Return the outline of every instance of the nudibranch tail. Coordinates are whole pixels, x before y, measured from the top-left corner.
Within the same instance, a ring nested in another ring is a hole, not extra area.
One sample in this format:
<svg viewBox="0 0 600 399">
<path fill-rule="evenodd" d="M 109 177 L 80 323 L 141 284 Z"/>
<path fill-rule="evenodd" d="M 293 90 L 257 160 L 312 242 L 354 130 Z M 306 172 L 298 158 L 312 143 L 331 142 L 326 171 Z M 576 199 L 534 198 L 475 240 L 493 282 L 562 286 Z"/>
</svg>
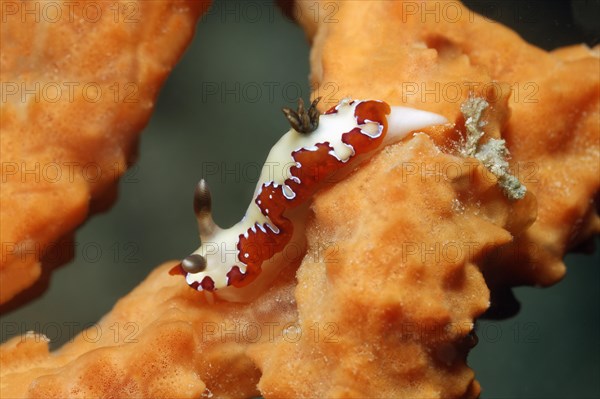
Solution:
<svg viewBox="0 0 600 399">
<path fill-rule="evenodd" d="M 298 111 L 283 109 L 292 127 L 275 145 L 270 152 L 257 185 L 254 196 L 243 219 L 231 228 L 221 230 L 213 221 L 210 210 L 211 206 L 210 193 L 204 179 L 199 182 L 195 192 L 194 207 L 201 233 L 201 246 L 193 253 L 184 259 L 177 270 L 185 275 L 187 283 L 195 289 L 209 291 L 220 290 L 230 300 L 243 301 L 256 294 L 254 287 L 262 287 L 275 276 L 283 264 L 291 261 L 282 255 L 287 247 L 302 234 L 301 229 L 295 231 L 305 217 L 306 207 L 302 207 L 331 175 L 362 159 L 387 143 L 388 123 L 389 116 L 394 122 L 394 140 L 398 141 L 412 130 L 422 128 L 446 120 L 438 115 L 415 110 L 392 108 L 385 102 L 372 100 L 343 100 L 324 114 L 319 116 L 316 106 L 320 99 L 316 99 L 306 111 L 303 102 L 299 100 Z M 404 120 L 394 115 L 394 111 L 405 116 Z M 234 294 L 223 288 L 234 287 Z"/>
<path fill-rule="evenodd" d="M 397 141 L 413 131 L 434 125 L 441 125 L 449 122 L 446 118 L 438 114 L 430 112 L 402 106 L 392 106 L 388 121 L 389 131 L 385 141 L 384 145 Z"/>
</svg>

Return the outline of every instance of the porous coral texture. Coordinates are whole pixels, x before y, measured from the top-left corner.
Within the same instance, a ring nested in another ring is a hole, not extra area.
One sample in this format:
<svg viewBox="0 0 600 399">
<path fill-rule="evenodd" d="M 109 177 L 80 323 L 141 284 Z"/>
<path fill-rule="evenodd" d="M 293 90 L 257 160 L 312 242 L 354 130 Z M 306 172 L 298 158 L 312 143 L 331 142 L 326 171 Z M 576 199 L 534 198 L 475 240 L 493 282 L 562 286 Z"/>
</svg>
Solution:
<svg viewBox="0 0 600 399">
<path fill-rule="evenodd" d="M 133 291 L 120 301 L 98 324 L 83 332 L 59 350 L 49 353 L 47 343 L 43 336 L 32 334 L 14 338 L 0 347 L 0 398 L 53 398 L 128 397 L 179 398 L 220 397 L 250 397 L 259 395 L 256 385 L 260 376 L 259 370 L 245 354 L 248 345 L 254 342 L 273 340 L 287 325 L 291 325 L 297 316 L 293 294 L 293 266 L 284 272 L 277 284 L 251 304 L 208 303 L 203 293 L 192 290 L 179 278 L 169 275 L 168 271 L 175 264 L 171 262 L 159 267 Z"/>
<path fill-rule="evenodd" d="M 598 229 L 593 198 L 599 187 L 598 121 L 598 53 L 580 46 L 548 53 L 527 44 L 511 31 L 461 8 L 463 17 L 454 21 L 425 19 L 408 12 L 404 1 L 338 1 L 334 21 L 313 19 L 314 0 L 299 3 L 295 10 L 313 45 L 311 56 L 312 76 L 324 110 L 344 96 L 381 99 L 393 105 L 408 105 L 442 114 L 452 123 L 407 136 L 406 140 L 386 148 L 349 176 L 315 195 L 307 225 L 308 252 L 300 265 L 288 264 L 272 287 L 251 304 L 210 303 L 203 294 L 192 290 L 179 278 L 167 275 L 172 263 L 159 267 L 98 324 L 104 333 L 96 343 L 91 329 L 51 355 L 46 344 L 32 335 L 12 340 L 1 348 L 1 397 L 151 396 L 156 397 L 250 397 L 260 393 L 266 398 L 295 397 L 476 397 L 481 390 L 466 362 L 467 352 L 476 340 L 472 333 L 474 319 L 489 307 L 489 284 L 551 284 L 563 276 L 563 253 Z M 465 120 L 459 106 L 471 95 L 484 97 L 491 106 L 485 111 L 482 141 L 504 138 L 511 155 L 510 168 L 527 187 L 526 197 L 515 201 L 507 198 L 494 177 L 477 159 L 460 156 L 460 144 L 465 134 Z M 135 329 L 135 335 L 113 337 L 113 324 Z M 443 89 L 449 85 L 460 88 L 457 96 Z"/>
<path fill-rule="evenodd" d="M 488 91 L 498 98 L 508 94 L 511 117 L 502 133 L 512 157 L 511 169 L 538 199 L 538 218 L 530 228 L 491 255 L 483 266 L 490 285 L 550 285 L 561 279 L 566 270 L 562 259 L 566 252 L 600 231 L 600 219 L 597 214 L 595 198 L 600 186 L 600 46 L 591 49 L 584 45 L 577 45 L 548 52 L 527 43 L 511 30 L 489 19 L 479 16 L 455 1 L 416 2 L 412 1 L 347 1 L 335 2 L 335 18 L 315 18 L 311 10 L 332 10 L 331 2 L 296 1 L 295 14 L 313 44 L 311 51 L 311 79 L 317 95 L 324 95 L 321 105 L 323 110 L 342 96 L 383 99 L 393 105 L 408 105 L 439 113 L 454 121 L 460 114 L 460 106 L 472 92 Z M 451 17 L 442 14 L 443 9 L 453 9 Z"/>
<path fill-rule="evenodd" d="M 476 397 L 480 389 L 473 372 L 466 364 L 466 355 L 475 342 L 473 331 L 474 319 L 489 306 L 489 292 L 476 262 L 489 251 L 511 241 L 512 235 L 507 229 L 510 224 L 526 224 L 531 210 L 532 196 L 524 199 L 516 213 L 498 186 L 495 178 L 473 159 L 465 159 L 441 152 L 429 135 L 418 134 L 403 143 L 387 148 L 368 165 L 331 189 L 317 196 L 313 208 L 315 216 L 308 229 L 309 250 L 297 274 L 298 283 L 296 290 L 299 318 L 294 339 L 280 339 L 273 345 L 258 345 L 249 351 L 263 372 L 259 387 L 265 397 L 429 397 Z"/>
<path fill-rule="evenodd" d="M 109 393 L 118 396 L 196 397 L 201 393 L 231 398 L 261 394 L 268 397 L 363 397 L 371 394 L 445 397 L 474 396 L 480 391 L 472 371 L 465 365 L 465 355 L 473 343 L 473 320 L 487 308 L 489 292 L 475 263 L 487 251 L 512 240 L 508 228 L 529 224 L 532 197 L 527 197 L 516 205 L 506 198 L 495 178 L 475 159 L 447 154 L 440 150 L 440 144 L 461 135 L 451 124 L 411 136 L 401 143 L 384 149 L 355 173 L 316 196 L 307 232 L 309 251 L 296 273 L 297 264 L 288 265 L 271 288 L 250 305 L 207 301 L 203 293 L 192 290 L 177 277 L 167 274 L 172 264 L 163 265 L 122 301 L 98 324 L 52 355 L 47 353 L 47 344 L 28 337 L 14 339 L 2 347 L 2 397 L 84 397 Z M 490 127 L 499 127 L 505 115 L 505 103 L 496 103 L 486 115 Z M 489 129 L 489 136 L 498 135 L 498 129 Z M 36 359 L 23 363 L 25 355 Z"/>
<path fill-rule="evenodd" d="M 48 273 L 52 267 L 65 261 L 65 250 L 75 228 L 82 223 L 90 212 L 106 208 L 115 199 L 117 179 L 126 171 L 135 154 L 138 135 L 149 119 L 160 87 L 192 37 L 197 19 L 210 6 L 208 1 L 169 0 L 165 1 L 139 1 L 131 1 L 25 2 L 2 2 L 0 41 L 2 56 L 0 60 L 0 79 L 2 83 L 1 133 L 0 148 L 2 155 L 2 189 L 0 193 L 0 228 L 2 232 L 2 255 L 0 261 L 0 303 L 4 303 Z"/>
</svg>

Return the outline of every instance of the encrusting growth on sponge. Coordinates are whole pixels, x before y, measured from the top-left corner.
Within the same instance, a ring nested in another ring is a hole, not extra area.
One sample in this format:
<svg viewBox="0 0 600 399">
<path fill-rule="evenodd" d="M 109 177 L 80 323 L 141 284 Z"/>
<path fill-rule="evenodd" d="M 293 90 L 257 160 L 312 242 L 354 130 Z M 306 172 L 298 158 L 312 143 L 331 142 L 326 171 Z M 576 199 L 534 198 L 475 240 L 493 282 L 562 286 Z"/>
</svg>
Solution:
<svg viewBox="0 0 600 399">
<path fill-rule="evenodd" d="M 461 140 L 459 152 L 463 157 L 473 157 L 477 159 L 493 174 L 498 178 L 498 184 L 508 198 L 515 200 L 524 198 L 527 190 L 525 186 L 518 179 L 509 172 L 509 164 L 507 160 L 510 156 L 509 150 L 507 149 L 505 140 L 501 139 L 491 138 L 485 143 L 481 145 L 478 144 L 485 134 L 482 129 L 486 122 L 482 120 L 483 111 L 489 107 L 488 102 L 482 98 L 471 97 L 461 105 L 461 111 L 465 119 L 466 137 Z"/>
</svg>

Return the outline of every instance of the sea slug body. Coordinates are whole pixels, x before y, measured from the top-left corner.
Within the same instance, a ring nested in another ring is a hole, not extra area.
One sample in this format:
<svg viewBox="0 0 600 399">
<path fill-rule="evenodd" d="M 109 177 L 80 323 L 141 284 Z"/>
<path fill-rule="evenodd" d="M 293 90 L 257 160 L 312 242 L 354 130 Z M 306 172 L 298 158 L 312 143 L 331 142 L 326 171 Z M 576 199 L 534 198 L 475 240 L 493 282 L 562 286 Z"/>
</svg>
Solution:
<svg viewBox="0 0 600 399">
<path fill-rule="evenodd" d="M 321 116 L 316 110 L 316 100 L 307 111 L 300 101 L 298 113 L 284 108 L 292 127 L 275 145 L 269 153 L 250 204 L 242 220 L 228 229 L 223 229 L 215 224 L 210 213 L 210 194 L 205 181 L 201 180 L 196 189 L 194 205 L 200 232 L 201 246 L 172 270 L 172 274 L 183 274 L 190 286 L 200 291 L 217 291 L 220 298 L 232 301 L 246 301 L 251 299 L 275 277 L 285 259 L 280 255 L 286 247 L 303 239 L 303 225 L 308 201 L 317 190 L 328 182 L 330 176 L 351 165 L 355 166 L 379 148 L 398 141 L 413 131 L 433 125 L 446 123 L 447 119 L 437 114 L 404 107 L 391 107 L 383 101 L 345 99 Z"/>
</svg>

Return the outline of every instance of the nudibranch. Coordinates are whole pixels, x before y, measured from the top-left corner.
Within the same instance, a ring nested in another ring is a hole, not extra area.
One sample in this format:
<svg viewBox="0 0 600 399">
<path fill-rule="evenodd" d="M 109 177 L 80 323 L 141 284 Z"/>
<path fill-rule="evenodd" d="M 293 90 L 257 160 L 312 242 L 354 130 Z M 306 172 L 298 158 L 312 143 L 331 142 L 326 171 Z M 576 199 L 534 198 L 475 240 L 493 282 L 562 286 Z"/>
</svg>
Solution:
<svg viewBox="0 0 600 399">
<path fill-rule="evenodd" d="M 218 291 L 219 298 L 237 302 L 250 300 L 269 284 L 287 259 L 282 255 L 285 248 L 293 243 L 300 247 L 304 241 L 303 225 L 310 198 L 322 186 L 329 183 L 329 177 L 345 168 L 358 165 L 365 159 L 383 146 L 399 141 L 409 133 L 429 126 L 446 123 L 446 119 L 440 115 L 410 108 L 393 106 L 378 100 L 353 100 L 345 99 L 322 115 L 316 110 L 317 98 L 306 111 L 300 99 L 297 112 L 284 108 L 284 112 L 292 127 L 271 149 L 260 176 L 251 202 L 242 221 L 227 229 L 219 228 L 211 216 L 211 199 L 207 184 L 203 179 L 197 185 L 194 197 L 194 208 L 197 218 L 201 241 L 201 246 L 173 269 L 171 274 L 182 274 L 191 287 L 200 291 Z"/>
</svg>

